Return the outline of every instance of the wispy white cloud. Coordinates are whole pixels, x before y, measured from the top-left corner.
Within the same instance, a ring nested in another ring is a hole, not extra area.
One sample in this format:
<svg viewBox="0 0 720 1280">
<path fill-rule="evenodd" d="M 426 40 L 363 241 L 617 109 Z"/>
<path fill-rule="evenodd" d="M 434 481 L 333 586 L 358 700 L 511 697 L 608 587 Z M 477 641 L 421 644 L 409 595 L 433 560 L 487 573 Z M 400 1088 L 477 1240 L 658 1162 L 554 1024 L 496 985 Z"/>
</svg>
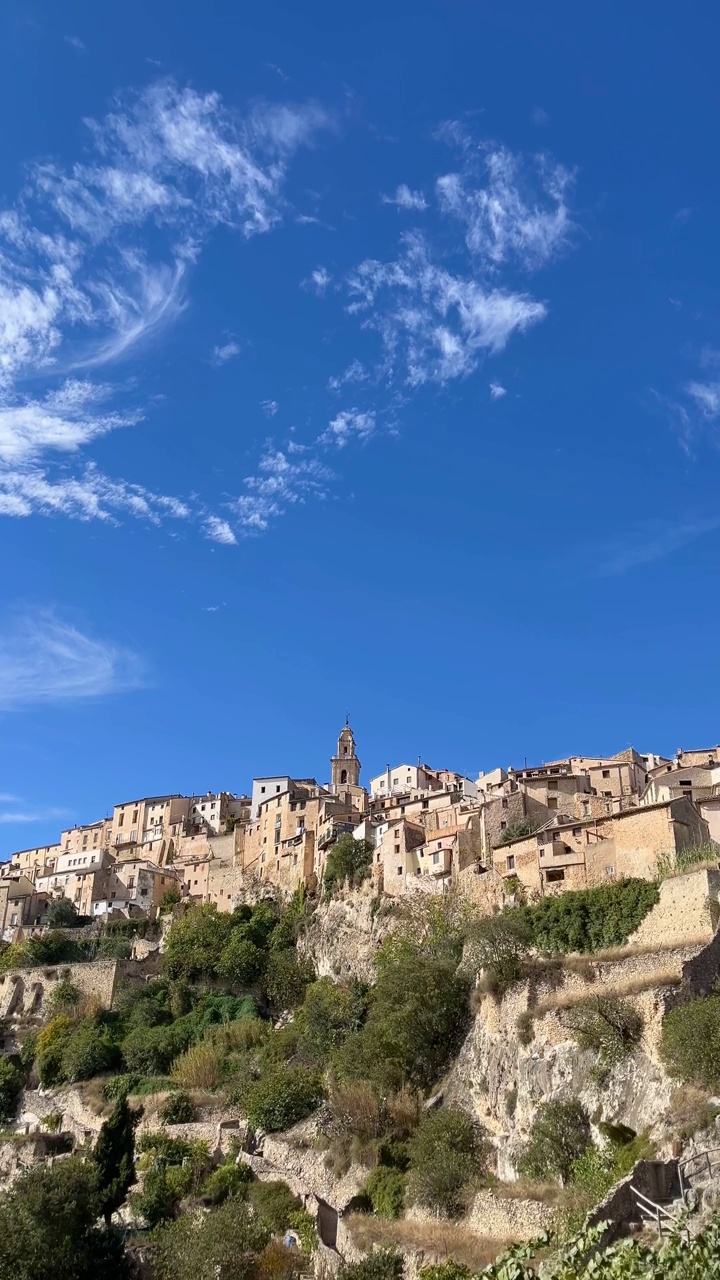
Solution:
<svg viewBox="0 0 720 1280">
<path fill-rule="evenodd" d="M 215 516 L 209 516 L 205 522 L 205 534 L 208 539 L 225 545 L 235 545 L 237 541 L 236 537 L 229 523 L 225 520 Z"/>
<path fill-rule="evenodd" d="M 64 809 L 52 808 L 47 809 L 39 807 L 34 809 L 10 810 L 0 810 L 0 825 L 21 825 L 39 823 L 58 818 L 64 818 L 68 816 L 68 811 Z"/>
<path fill-rule="evenodd" d="M 316 457 L 293 459 L 289 449 L 282 451 L 269 440 L 259 461 L 257 473 L 245 478 L 246 492 L 238 497 L 230 506 L 237 519 L 240 528 L 246 535 L 266 531 L 271 520 L 283 514 L 290 506 L 310 500 L 326 498 L 329 485 L 335 478 L 333 472 Z"/>
<path fill-rule="evenodd" d="M 489 387 L 490 391 L 490 396 L 494 401 L 503 397 L 507 394 L 506 388 L 497 382 L 491 382 Z"/>
<path fill-rule="evenodd" d="M 308 278 L 302 281 L 302 286 L 315 292 L 318 296 L 322 296 L 327 290 L 332 281 L 332 277 L 325 267 L 321 266 L 312 271 Z"/>
<path fill-rule="evenodd" d="M 374 434 L 377 426 L 375 413 L 371 411 L 362 412 L 354 408 L 339 412 L 330 422 L 327 428 L 319 438 L 320 443 L 333 445 L 341 449 L 353 439 L 365 442 Z"/>
<path fill-rule="evenodd" d="M 229 340 L 227 343 L 215 346 L 212 354 L 213 362 L 217 365 L 221 365 L 233 359 L 239 355 L 241 351 L 241 347 L 235 340 Z"/>
<path fill-rule="evenodd" d="M 349 383 L 361 383 L 367 381 L 369 376 L 366 368 L 362 362 L 355 358 L 346 369 L 341 374 L 330 377 L 327 385 L 329 390 L 336 392 Z"/>
<path fill-rule="evenodd" d="M 428 205 L 422 191 L 412 191 L 407 184 L 399 184 L 393 196 L 382 195 L 381 199 L 383 203 L 394 205 L 401 209 L 409 211 L 423 211 L 427 209 Z"/>
<path fill-rule="evenodd" d="M 167 515 L 206 520 L 202 508 L 102 474 L 84 461 L 80 473 L 67 474 L 69 459 L 105 433 L 138 420 L 138 414 L 107 407 L 111 389 L 85 381 L 67 382 L 67 370 L 93 370 L 127 358 L 179 316 L 187 304 L 187 278 L 208 234 L 220 223 L 248 237 L 269 231 L 287 212 L 283 191 L 289 165 L 298 148 L 311 145 L 320 131 L 332 127 L 331 119 L 317 104 L 258 104 L 242 118 L 230 111 L 217 94 L 201 94 L 163 79 L 138 93 L 123 95 L 104 119 L 87 121 L 90 158 L 67 168 L 48 162 L 32 166 L 18 207 L 0 212 L 0 513 L 13 515 L 61 513 L 87 519 L 125 513 L 157 521 Z M 28 380 L 37 375 L 64 379 L 56 393 L 27 394 Z M 214 357 L 220 363 L 237 354 L 234 342 L 218 346 Z M 147 257 L 147 243 L 153 243 L 155 258 Z M 54 473 L 64 454 L 63 472 Z M 71 403 L 68 387 L 77 389 Z"/>
<path fill-rule="evenodd" d="M 280 406 L 276 400 L 265 400 L 261 402 L 261 407 L 266 417 L 271 418 L 278 412 Z"/>
<path fill-rule="evenodd" d="M 428 245 L 421 233 L 413 232 L 403 236 L 400 256 L 389 264 L 367 259 L 349 278 L 350 311 L 362 315 L 365 326 L 376 328 L 384 346 L 384 373 L 392 378 L 398 375 L 410 386 L 468 376 L 477 368 L 482 356 L 502 351 L 513 334 L 523 332 L 546 316 L 546 306 L 524 294 L 486 286 L 474 276 L 455 275 L 432 261 Z"/>
<path fill-rule="evenodd" d="M 617 576 L 639 567 L 667 557 L 703 536 L 717 530 L 720 526 L 720 516 L 699 520 L 692 520 L 675 524 L 669 522 L 649 521 L 629 532 L 621 539 L 601 546 L 590 552 L 595 561 L 597 576 L 604 577 Z"/>
<path fill-rule="evenodd" d="M 0 635 L 0 709 L 11 710 L 36 704 L 57 703 L 99 697 L 141 686 L 144 681 L 143 665 L 138 655 L 113 643 L 94 638 L 59 618 L 51 611 L 40 611 L 22 615 L 5 624 Z"/>
<path fill-rule="evenodd" d="M 480 260 L 485 270 L 513 262 L 526 271 L 536 270 L 555 258 L 569 246 L 575 228 L 570 214 L 568 199 L 573 183 L 572 173 L 542 154 L 530 163 L 503 147 L 466 147 L 463 152 L 463 168 L 437 179 L 436 189 L 441 209 L 464 224 L 466 245 L 473 257 Z"/>
<path fill-rule="evenodd" d="M 79 37 L 72 35 L 66 35 L 64 38 L 65 42 L 80 53 L 87 53 L 87 47 L 83 41 Z"/>
</svg>

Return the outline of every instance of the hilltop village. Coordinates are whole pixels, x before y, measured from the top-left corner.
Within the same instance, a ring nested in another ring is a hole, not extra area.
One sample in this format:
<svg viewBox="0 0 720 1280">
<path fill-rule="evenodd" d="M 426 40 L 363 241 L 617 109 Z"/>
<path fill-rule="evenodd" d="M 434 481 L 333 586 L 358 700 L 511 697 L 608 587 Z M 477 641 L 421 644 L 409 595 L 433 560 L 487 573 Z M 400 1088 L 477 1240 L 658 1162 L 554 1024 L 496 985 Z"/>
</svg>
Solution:
<svg viewBox="0 0 720 1280">
<path fill-rule="evenodd" d="M 477 902 L 492 904 L 519 886 L 534 899 L 633 877 L 655 879 L 662 867 L 674 866 L 682 850 L 720 843 L 720 746 L 678 751 L 673 759 L 628 749 L 611 756 L 572 756 L 533 767 L 496 768 L 473 779 L 419 762 L 388 767 L 363 787 L 354 734 L 348 722 L 340 731 L 327 785 L 283 775 L 254 778 L 249 796 L 225 792 L 144 797 L 115 804 L 111 816 L 65 830 L 55 844 L 17 851 L 0 866 L 0 938 L 8 943 L 45 924 L 52 900 L 65 897 L 78 915 L 100 920 L 157 916 L 164 900 L 210 903 L 229 913 L 244 899 L 249 887 L 316 891 L 322 883 L 328 851 L 347 834 L 371 847 L 374 891 L 389 896 L 444 893 L 453 884 Z"/>
</svg>

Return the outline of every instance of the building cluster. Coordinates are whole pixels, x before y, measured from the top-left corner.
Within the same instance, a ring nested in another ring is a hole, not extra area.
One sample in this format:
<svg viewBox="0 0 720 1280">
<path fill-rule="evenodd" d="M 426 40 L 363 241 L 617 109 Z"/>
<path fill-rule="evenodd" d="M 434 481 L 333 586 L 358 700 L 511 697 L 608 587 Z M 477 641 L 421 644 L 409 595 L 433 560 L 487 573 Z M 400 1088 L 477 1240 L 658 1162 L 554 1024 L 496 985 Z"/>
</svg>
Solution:
<svg viewBox="0 0 720 1280">
<path fill-rule="evenodd" d="M 302 885 L 312 891 L 321 884 L 328 852 L 342 834 L 367 842 L 372 851 L 372 873 L 377 890 L 390 895 L 445 891 L 453 882 L 469 885 L 471 876 L 505 889 L 520 886 L 538 896 L 593 886 L 630 876 L 653 878 L 664 865 L 672 866 L 683 848 L 717 844 L 720 857 L 720 747 L 676 753 L 672 759 L 628 749 L 610 757 L 573 756 L 536 767 L 496 769 L 472 779 L 446 769 L 433 769 L 420 762 L 389 767 L 362 787 L 354 735 L 347 721 L 339 736 L 329 784 L 282 775 L 254 779 L 250 796 L 225 792 L 151 797 L 116 805 L 110 817 L 62 832 L 59 843 L 17 852 L 0 867 L 0 938 L 11 940 L 46 921 L 52 899 L 66 897 L 81 916 L 96 918 L 156 916 L 169 889 L 185 900 L 215 904 L 220 911 L 232 911 L 251 881 L 263 881 L 290 892 Z"/>
</svg>

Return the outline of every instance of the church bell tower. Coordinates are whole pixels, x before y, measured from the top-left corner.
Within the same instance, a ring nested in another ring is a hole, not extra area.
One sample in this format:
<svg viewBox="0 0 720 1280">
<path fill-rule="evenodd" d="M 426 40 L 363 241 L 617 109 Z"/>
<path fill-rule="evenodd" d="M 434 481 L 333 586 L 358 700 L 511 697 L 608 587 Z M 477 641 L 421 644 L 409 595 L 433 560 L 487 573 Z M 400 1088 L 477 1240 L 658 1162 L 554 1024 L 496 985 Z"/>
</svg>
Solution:
<svg viewBox="0 0 720 1280">
<path fill-rule="evenodd" d="M 361 764 L 356 755 L 355 742 L 352 730 L 349 725 L 349 720 L 346 716 L 345 725 L 340 734 L 337 747 L 337 754 L 331 758 L 331 788 L 333 793 L 337 794 L 350 786 L 358 786 Z"/>
</svg>

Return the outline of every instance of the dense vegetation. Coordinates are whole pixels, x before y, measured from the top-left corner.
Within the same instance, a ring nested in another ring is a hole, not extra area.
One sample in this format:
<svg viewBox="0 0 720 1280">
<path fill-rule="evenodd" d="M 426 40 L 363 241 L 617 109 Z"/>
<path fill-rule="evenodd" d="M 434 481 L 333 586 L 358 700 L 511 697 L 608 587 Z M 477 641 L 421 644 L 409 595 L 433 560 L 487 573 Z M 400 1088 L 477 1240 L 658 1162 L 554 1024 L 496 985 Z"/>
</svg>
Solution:
<svg viewBox="0 0 720 1280">
<path fill-rule="evenodd" d="M 665 1064 L 670 1073 L 686 1083 L 693 1084 L 715 1093 L 720 1087 L 720 994 L 714 994 L 677 1007 L 666 1014 L 663 1023 L 660 1051 Z"/>
</svg>

